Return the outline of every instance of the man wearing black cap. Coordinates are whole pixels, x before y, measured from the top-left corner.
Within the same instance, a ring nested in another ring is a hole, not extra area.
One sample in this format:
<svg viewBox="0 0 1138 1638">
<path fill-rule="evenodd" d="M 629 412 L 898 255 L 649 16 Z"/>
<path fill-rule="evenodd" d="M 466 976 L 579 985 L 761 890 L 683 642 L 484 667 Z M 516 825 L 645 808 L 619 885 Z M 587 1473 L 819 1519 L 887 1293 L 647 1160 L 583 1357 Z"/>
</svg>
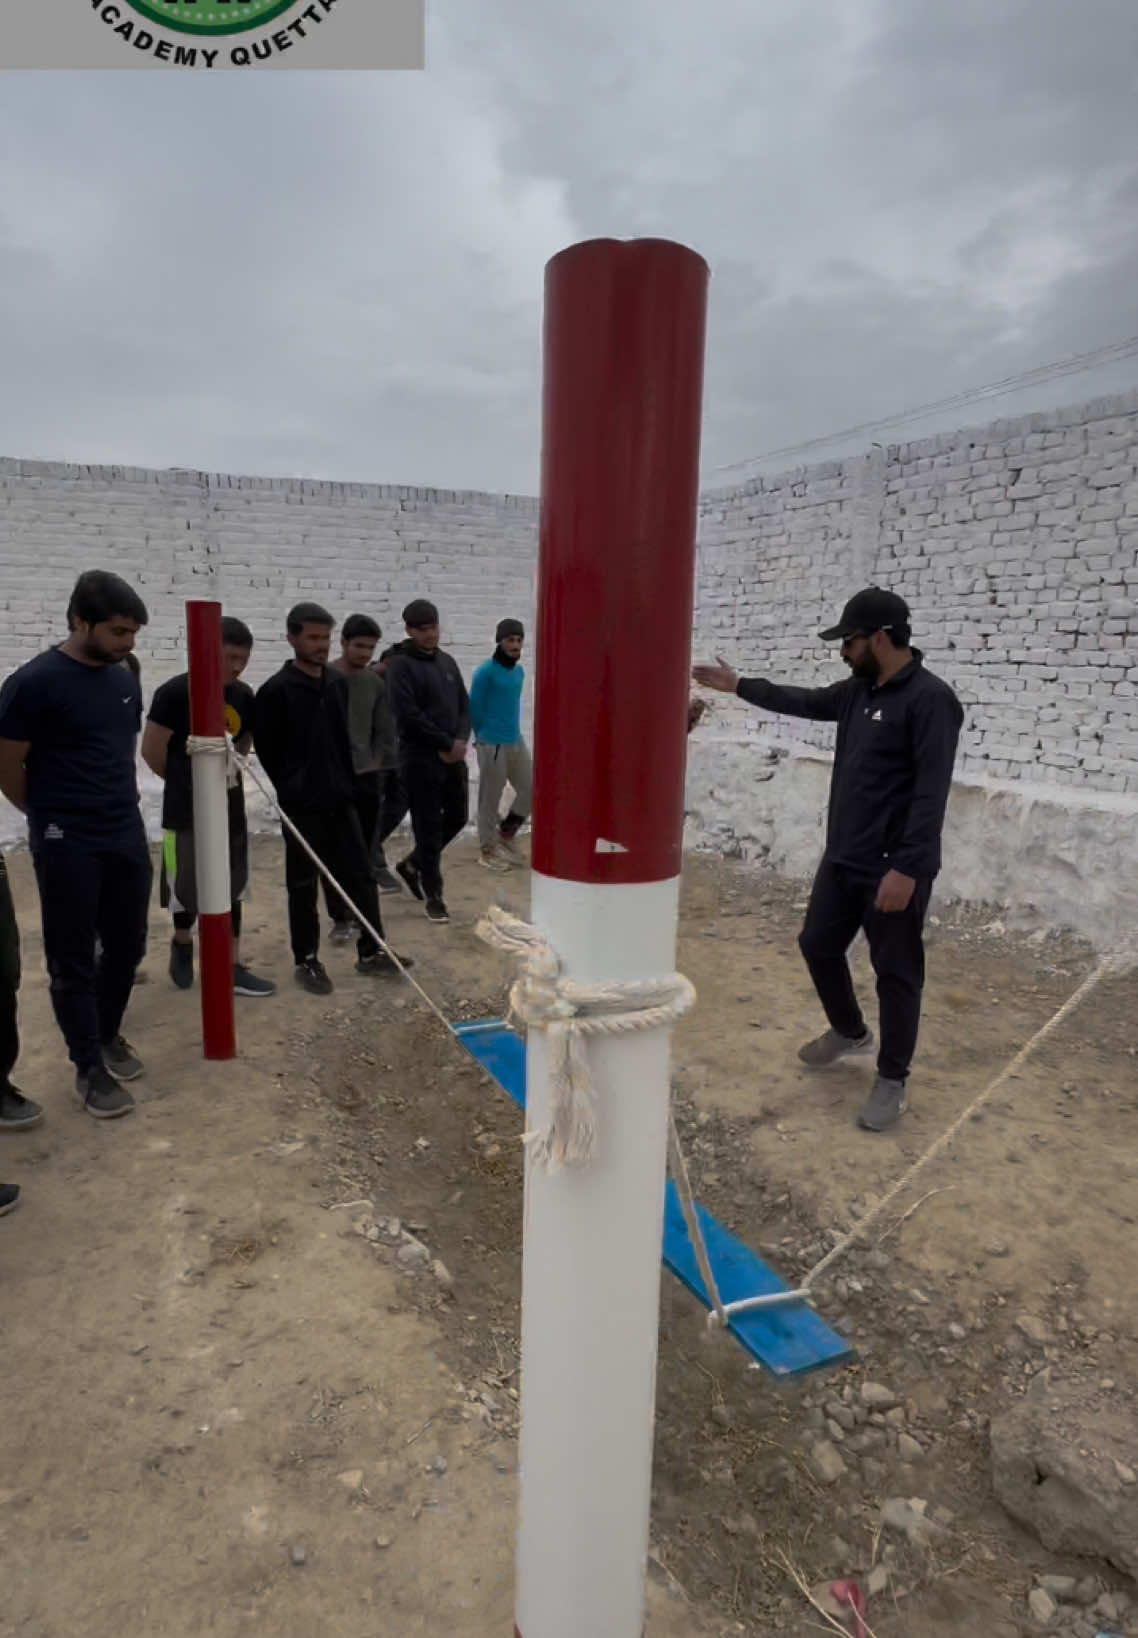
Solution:
<svg viewBox="0 0 1138 1638">
<path fill-rule="evenodd" d="M 906 1084 L 917 1040 L 924 975 L 923 925 L 933 883 L 941 867 L 941 836 L 963 714 L 954 690 L 923 667 L 921 651 L 910 646 L 910 610 L 899 596 L 872 586 L 850 598 L 837 625 L 819 634 L 824 642 L 838 642 L 852 677 L 819 689 L 796 688 L 738 676 L 725 662 L 694 667 L 694 681 L 769 711 L 837 724 L 825 851 L 817 873 L 799 944 L 831 1027 L 799 1050 L 801 1061 L 814 1068 L 873 1052 L 875 1043 L 855 996 L 846 954 L 859 929 L 865 932 L 877 981 L 880 1030 L 876 1082 L 858 1121 L 877 1132 L 891 1126 L 907 1108 Z"/>
<path fill-rule="evenodd" d="M 521 862 L 516 836 L 530 814 L 533 779 L 531 757 L 521 729 L 521 703 L 525 672 L 519 663 L 524 641 L 524 625 L 517 619 L 507 618 L 498 622 L 495 653 L 475 671 L 470 690 L 470 707 L 479 771 L 478 821 L 481 865 L 495 872 L 508 872 L 512 864 Z M 500 819 L 501 798 L 508 783 L 514 793 L 508 814 Z"/>
<path fill-rule="evenodd" d="M 427 599 L 415 599 L 402 611 L 407 637 L 389 663 L 386 680 L 397 732 L 401 770 L 410 813 L 415 845 L 411 853 L 396 865 L 396 871 L 414 897 L 424 902 L 426 917 L 434 924 L 450 921 L 443 895 L 441 857 L 444 849 L 468 822 L 469 791 L 466 761 L 470 732 L 470 702 L 461 673 L 454 658 L 439 648 L 439 613 Z"/>
</svg>

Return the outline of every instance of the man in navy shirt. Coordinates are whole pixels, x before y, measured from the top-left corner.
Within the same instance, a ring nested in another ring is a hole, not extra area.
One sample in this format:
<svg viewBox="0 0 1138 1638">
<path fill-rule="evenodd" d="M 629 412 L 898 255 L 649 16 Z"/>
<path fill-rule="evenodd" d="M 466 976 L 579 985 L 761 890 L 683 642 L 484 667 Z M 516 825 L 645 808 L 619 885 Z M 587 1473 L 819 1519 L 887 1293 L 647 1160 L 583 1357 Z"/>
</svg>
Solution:
<svg viewBox="0 0 1138 1638">
<path fill-rule="evenodd" d="M 75 1097 L 93 1117 L 107 1119 L 129 1113 L 135 1101 L 121 1082 L 136 1078 L 144 1069 L 119 1031 L 138 965 L 145 951 L 152 865 L 140 810 L 135 747 L 141 726 L 142 698 L 139 680 L 122 664 L 148 616 L 140 596 L 116 574 L 94 569 L 79 576 L 67 610 L 69 638 L 16 670 L 0 690 L 0 791 L 27 815 L 29 840 L 40 893 L 44 946 L 54 1010 L 76 1072 Z"/>
<path fill-rule="evenodd" d="M 835 627 L 819 633 L 823 641 L 836 642 L 852 676 L 823 688 L 787 687 L 761 678 L 741 678 L 725 663 L 695 666 L 694 680 L 768 711 L 837 724 L 825 852 L 817 872 L 799 944 L 830 1028 L 802 1046 L 798 1057 L 811 1068 L 823 1068 L 845 1057 L 871 1054 L 876 1046 L 853 989 L 846 952 L 860 930 L 865 933 L 877 982 L 880 1028 L 876 1081 L 858 1122 L 876 1132 L 893 1125 L 907 1107 L 907 1082 L 918 1033 L 925 969 L 922 931 L 932 887 L 941 867 L 941 836 L 964 712 L 951 686 L 924 668 L 921 651 L 911 646 L 910 611 L 902 597 L 871 586 L 851 597 Z"/>
</svg>

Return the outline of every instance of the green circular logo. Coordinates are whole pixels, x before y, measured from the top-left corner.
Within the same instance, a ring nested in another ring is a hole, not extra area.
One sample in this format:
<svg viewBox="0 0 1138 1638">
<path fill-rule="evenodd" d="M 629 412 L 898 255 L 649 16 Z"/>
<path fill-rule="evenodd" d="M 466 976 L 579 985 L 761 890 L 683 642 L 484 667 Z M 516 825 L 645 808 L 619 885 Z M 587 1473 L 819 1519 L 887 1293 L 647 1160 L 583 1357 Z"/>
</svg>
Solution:
<svg viewBox="0 0 1138 1638">
<path fill-rule="evenodd" d="M 229 35 L 265 26 L 285 13 L 303 4 L 305 0 L 127 0 L 133 9 L 148 20 L 185 33 L 204 37 Z"/>
</svg>

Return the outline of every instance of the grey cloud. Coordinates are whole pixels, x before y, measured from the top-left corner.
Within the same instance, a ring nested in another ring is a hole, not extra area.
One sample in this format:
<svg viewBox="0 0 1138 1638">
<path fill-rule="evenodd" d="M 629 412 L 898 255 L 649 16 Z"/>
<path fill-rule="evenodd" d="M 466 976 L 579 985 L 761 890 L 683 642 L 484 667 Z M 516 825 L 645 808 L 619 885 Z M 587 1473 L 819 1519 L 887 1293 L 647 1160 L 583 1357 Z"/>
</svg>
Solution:
<svg viewBox="0 0 1138 1638">
<path fill-rule="evenodd" d="M 0 426 L 1 452 L 534 491 L 538 481 L 542 266 L 566 242 L 595 235 L 666 234 L 694 245 L 713 266 L 704 452 L 708 475 L 720 464 L 900 409 L 1138 330 L 1133 8 L 1122 0 L 912 6 L 910 0 L 834 0 L 815 6 L 730 0 L 714 8 L 636 0 L 549 9 L 521 0 L 490 0 L 474 14 L 451 1 L 432 7 L 427 75 L 9 76 L 0 110 L 0 142 L 25 156 L 0 200 L 0 293 L 10 314 Z M 1114 389 L 1134 379 L 1133 364 L 995 403 L 968 420 Z"/>
</svg>

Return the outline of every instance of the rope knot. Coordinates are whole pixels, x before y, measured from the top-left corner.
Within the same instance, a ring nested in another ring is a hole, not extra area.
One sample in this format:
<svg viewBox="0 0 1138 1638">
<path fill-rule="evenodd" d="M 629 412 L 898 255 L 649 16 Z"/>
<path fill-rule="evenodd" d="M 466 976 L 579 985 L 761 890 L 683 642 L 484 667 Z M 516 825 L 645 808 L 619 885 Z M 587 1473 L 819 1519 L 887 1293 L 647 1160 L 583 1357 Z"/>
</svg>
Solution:
<svg viewBox="0 0 1138 1638">
<path fill-rule="evenodd" d="M 497 906 L 491 906 L 477 928 L 477 935 L 489 945 L 517 958 L 522 968 L 509 993 L 509 1018 L 544 1031 L 548 1039 L 551 1098 L 550 1118 L 545 1129 L 528 1132 L 523 1140 L 537 1162 L 550 1172 L 591 1161 L 596 1145 L 596 1098 L 585 1045 L 587 1036 L 623 1034 L 666 1026 L 690 1009 L 696 994 L 688 980 L 677 973 L 661 979 L 591 987 L 578 985 L 563 976 L 560 958 L 537 928 Z"/>
</svg>

